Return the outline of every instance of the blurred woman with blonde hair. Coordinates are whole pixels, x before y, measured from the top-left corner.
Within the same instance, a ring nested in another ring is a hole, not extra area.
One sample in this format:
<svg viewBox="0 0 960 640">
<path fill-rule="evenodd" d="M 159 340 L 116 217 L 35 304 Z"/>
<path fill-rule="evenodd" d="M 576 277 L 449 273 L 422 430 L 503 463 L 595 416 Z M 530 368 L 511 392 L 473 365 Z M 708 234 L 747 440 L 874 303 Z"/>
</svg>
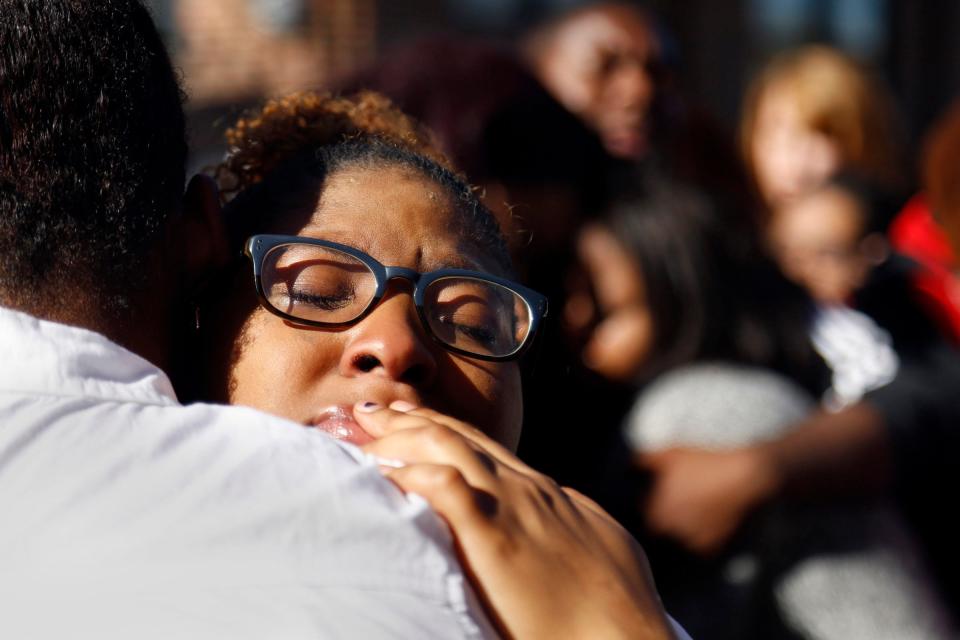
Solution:
<svg viewBox="0 0 960 640">
<path fill-rule="evenodd" d="M 883 86 L 861 65 L 838 51 L 822 45 L 810 45 L 782 54 L 771 61 L 755 78 L 745 100 L 741 125 L 741 150 L 758 188 L 768 206 L 774 209 L 824 184 L 826 180 L 842 171 L 854 172 L 877 185 L 896 187 L 900 178 L 896 160 L 897 138 L 892 101 Z"/>
</svg>

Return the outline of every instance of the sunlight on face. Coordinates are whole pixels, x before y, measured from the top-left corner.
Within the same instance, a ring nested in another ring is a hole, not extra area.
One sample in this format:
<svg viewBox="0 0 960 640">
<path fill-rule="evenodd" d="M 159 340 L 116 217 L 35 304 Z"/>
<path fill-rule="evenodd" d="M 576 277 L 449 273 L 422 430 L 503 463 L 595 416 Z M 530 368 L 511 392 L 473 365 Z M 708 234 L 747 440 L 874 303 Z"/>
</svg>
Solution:
<svg viewBox="0 0 960 640">
<path fill-rule="evenodd" d="M 295 325 L 258 307 L 249 313 L 252 286 L 239 292 L 244 300 L 234 300 L 234 313 L 244 314 L 240 335 L 223 336 L 234 344 L 228 398 L 231 403 L 256 407 L 300 423 L 324 427 L 330 415 L 342 420 L 329 432 L 356 441 L 354 425 L 342 423 L 344 412 L 357 402 L 373 401 L 385 406 L 396 399 L 431 408 L 473 424 L 508 447 L 517 447 L 522 410 L 518 364 L 486 362 L 451 353 L 426 332 L 416 311 L 409 282 L 393 280 L 381 302 L 362 321 L 344 328 L 314 328 Z M 423 176 L 405 168 L 388 166 L 381 168 L 346 168 L 328 176 L 317 208 L 306 224 L 279 221 L 269 232 L 322 239 L 357 248 L 387 266 L 399 266 L 423 272 L 452 266 L 496 273 L 493 261 L 463 238 L 461 214 L 454 210 L 444 189 Z M 312 259 L 307 266 L 292 255 L 278 257 L 280 267 L 288 268 L 291 282 L 278 285 L 287 292 L 297 284 L 323 290 L 324 301 L 308 300 L 331 314 L 350 302 L 338 297 L 342 281 L 331 294 L 327 280 L 331 259 Z M 462 316 L 476 310 L 467 303 L 456 311 Z M 356 269 L 362 285 L 370 285 Z M 352 287 L 349 295 L 356 297 L 358 288 Z"/>
<path fill-rule="evenodd" d="M 839 170 L 842 160 L 839 146 L 826 135 L 810 128 L 804 121 L 793 94 L 785 89 L 774 85 L 765 91 L 759 102 L 751 150 L 751 159 L 762 195 L 773 208 L 782 206 L 816 189 Z"/>
</svg>

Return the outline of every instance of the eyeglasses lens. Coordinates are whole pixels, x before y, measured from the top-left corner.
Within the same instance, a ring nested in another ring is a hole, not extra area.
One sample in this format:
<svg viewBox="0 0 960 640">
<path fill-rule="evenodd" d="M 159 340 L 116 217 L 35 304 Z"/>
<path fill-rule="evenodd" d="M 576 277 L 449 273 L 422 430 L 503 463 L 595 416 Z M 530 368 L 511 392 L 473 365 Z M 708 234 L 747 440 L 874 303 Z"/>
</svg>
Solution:
<svg viewBox="0 0 960 640">
<path fill-rule="evenodd" d="M 530 311 L 525 301 L 518 294 L 507 288 L 489 281 L 460 276 L 440 278 L 431 283 L 425 294 L 424 303 L 425 312 L 431 330 L 442 341 L 461 350 L 480 355 L 501 356 L 510 354 L 517 350 L 526 338 L 530 325 Z"/>
<path fill-rule="evenodd" d="M 262 271 L 262 286 L 267 299 L 272 306 L 287 314 L 303 320 L 335 324 L 349 322 L 362 314 L 375 295 L 377 287 L 376 277 L 365 264 L 349 254 L 330 248 L 304 244 L 289 244 L 275 247 L 264 257 Z"/>
</svg>

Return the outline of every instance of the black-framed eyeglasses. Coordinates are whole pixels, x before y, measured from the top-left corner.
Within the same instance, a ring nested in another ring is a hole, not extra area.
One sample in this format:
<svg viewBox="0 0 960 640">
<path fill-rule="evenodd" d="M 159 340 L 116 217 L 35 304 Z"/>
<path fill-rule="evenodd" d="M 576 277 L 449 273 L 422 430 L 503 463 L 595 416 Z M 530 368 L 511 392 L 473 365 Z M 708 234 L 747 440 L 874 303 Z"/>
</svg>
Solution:
<svg viewBox="0 0 960 640">
<path fill-rule="evenodd" d="M 351 325 L 361 320 L 375 308 L 385 294 L 389 282 L 395 279 L 409 280 L 413 287 L 413 300 L 422 324 L 430 335 L 449 350 L 483 360 L 498 361 L 516 358 L 530 343 L 548 307 L 545 296 L 511 281 L 481 272 L 450 268 L 421 273 L 411 269 L 384 265 L 365 253 L 349 246 L 318 239 L 281 235 L 254 235 L 246 241 L 244 252 L 252 260 L 256 290 L 264 307 L 276 315 L 302 325 L 333 328 Z"/>
</svg>

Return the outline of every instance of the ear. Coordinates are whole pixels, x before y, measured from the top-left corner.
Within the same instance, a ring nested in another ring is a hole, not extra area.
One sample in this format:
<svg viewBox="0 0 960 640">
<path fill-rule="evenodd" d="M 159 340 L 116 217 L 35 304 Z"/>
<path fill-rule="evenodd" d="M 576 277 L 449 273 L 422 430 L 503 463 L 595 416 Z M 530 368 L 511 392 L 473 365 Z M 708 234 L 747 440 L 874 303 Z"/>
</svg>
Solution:
<svg viewBox="0 0 960 640">
<path fill-rule="evenodd" d="M 218 189 L 213 179 L 208 176 L 198 174 L 192 178 L 185 193 L 183 215 L 179 217 L 173 230 L 175 237 L 175 245 L 179 247 L 182 273 L 187 282 L 202 282 L 210 275 L 227 264 L 229 260 L 227 237 L 220 204 Z"/>
</svg>

